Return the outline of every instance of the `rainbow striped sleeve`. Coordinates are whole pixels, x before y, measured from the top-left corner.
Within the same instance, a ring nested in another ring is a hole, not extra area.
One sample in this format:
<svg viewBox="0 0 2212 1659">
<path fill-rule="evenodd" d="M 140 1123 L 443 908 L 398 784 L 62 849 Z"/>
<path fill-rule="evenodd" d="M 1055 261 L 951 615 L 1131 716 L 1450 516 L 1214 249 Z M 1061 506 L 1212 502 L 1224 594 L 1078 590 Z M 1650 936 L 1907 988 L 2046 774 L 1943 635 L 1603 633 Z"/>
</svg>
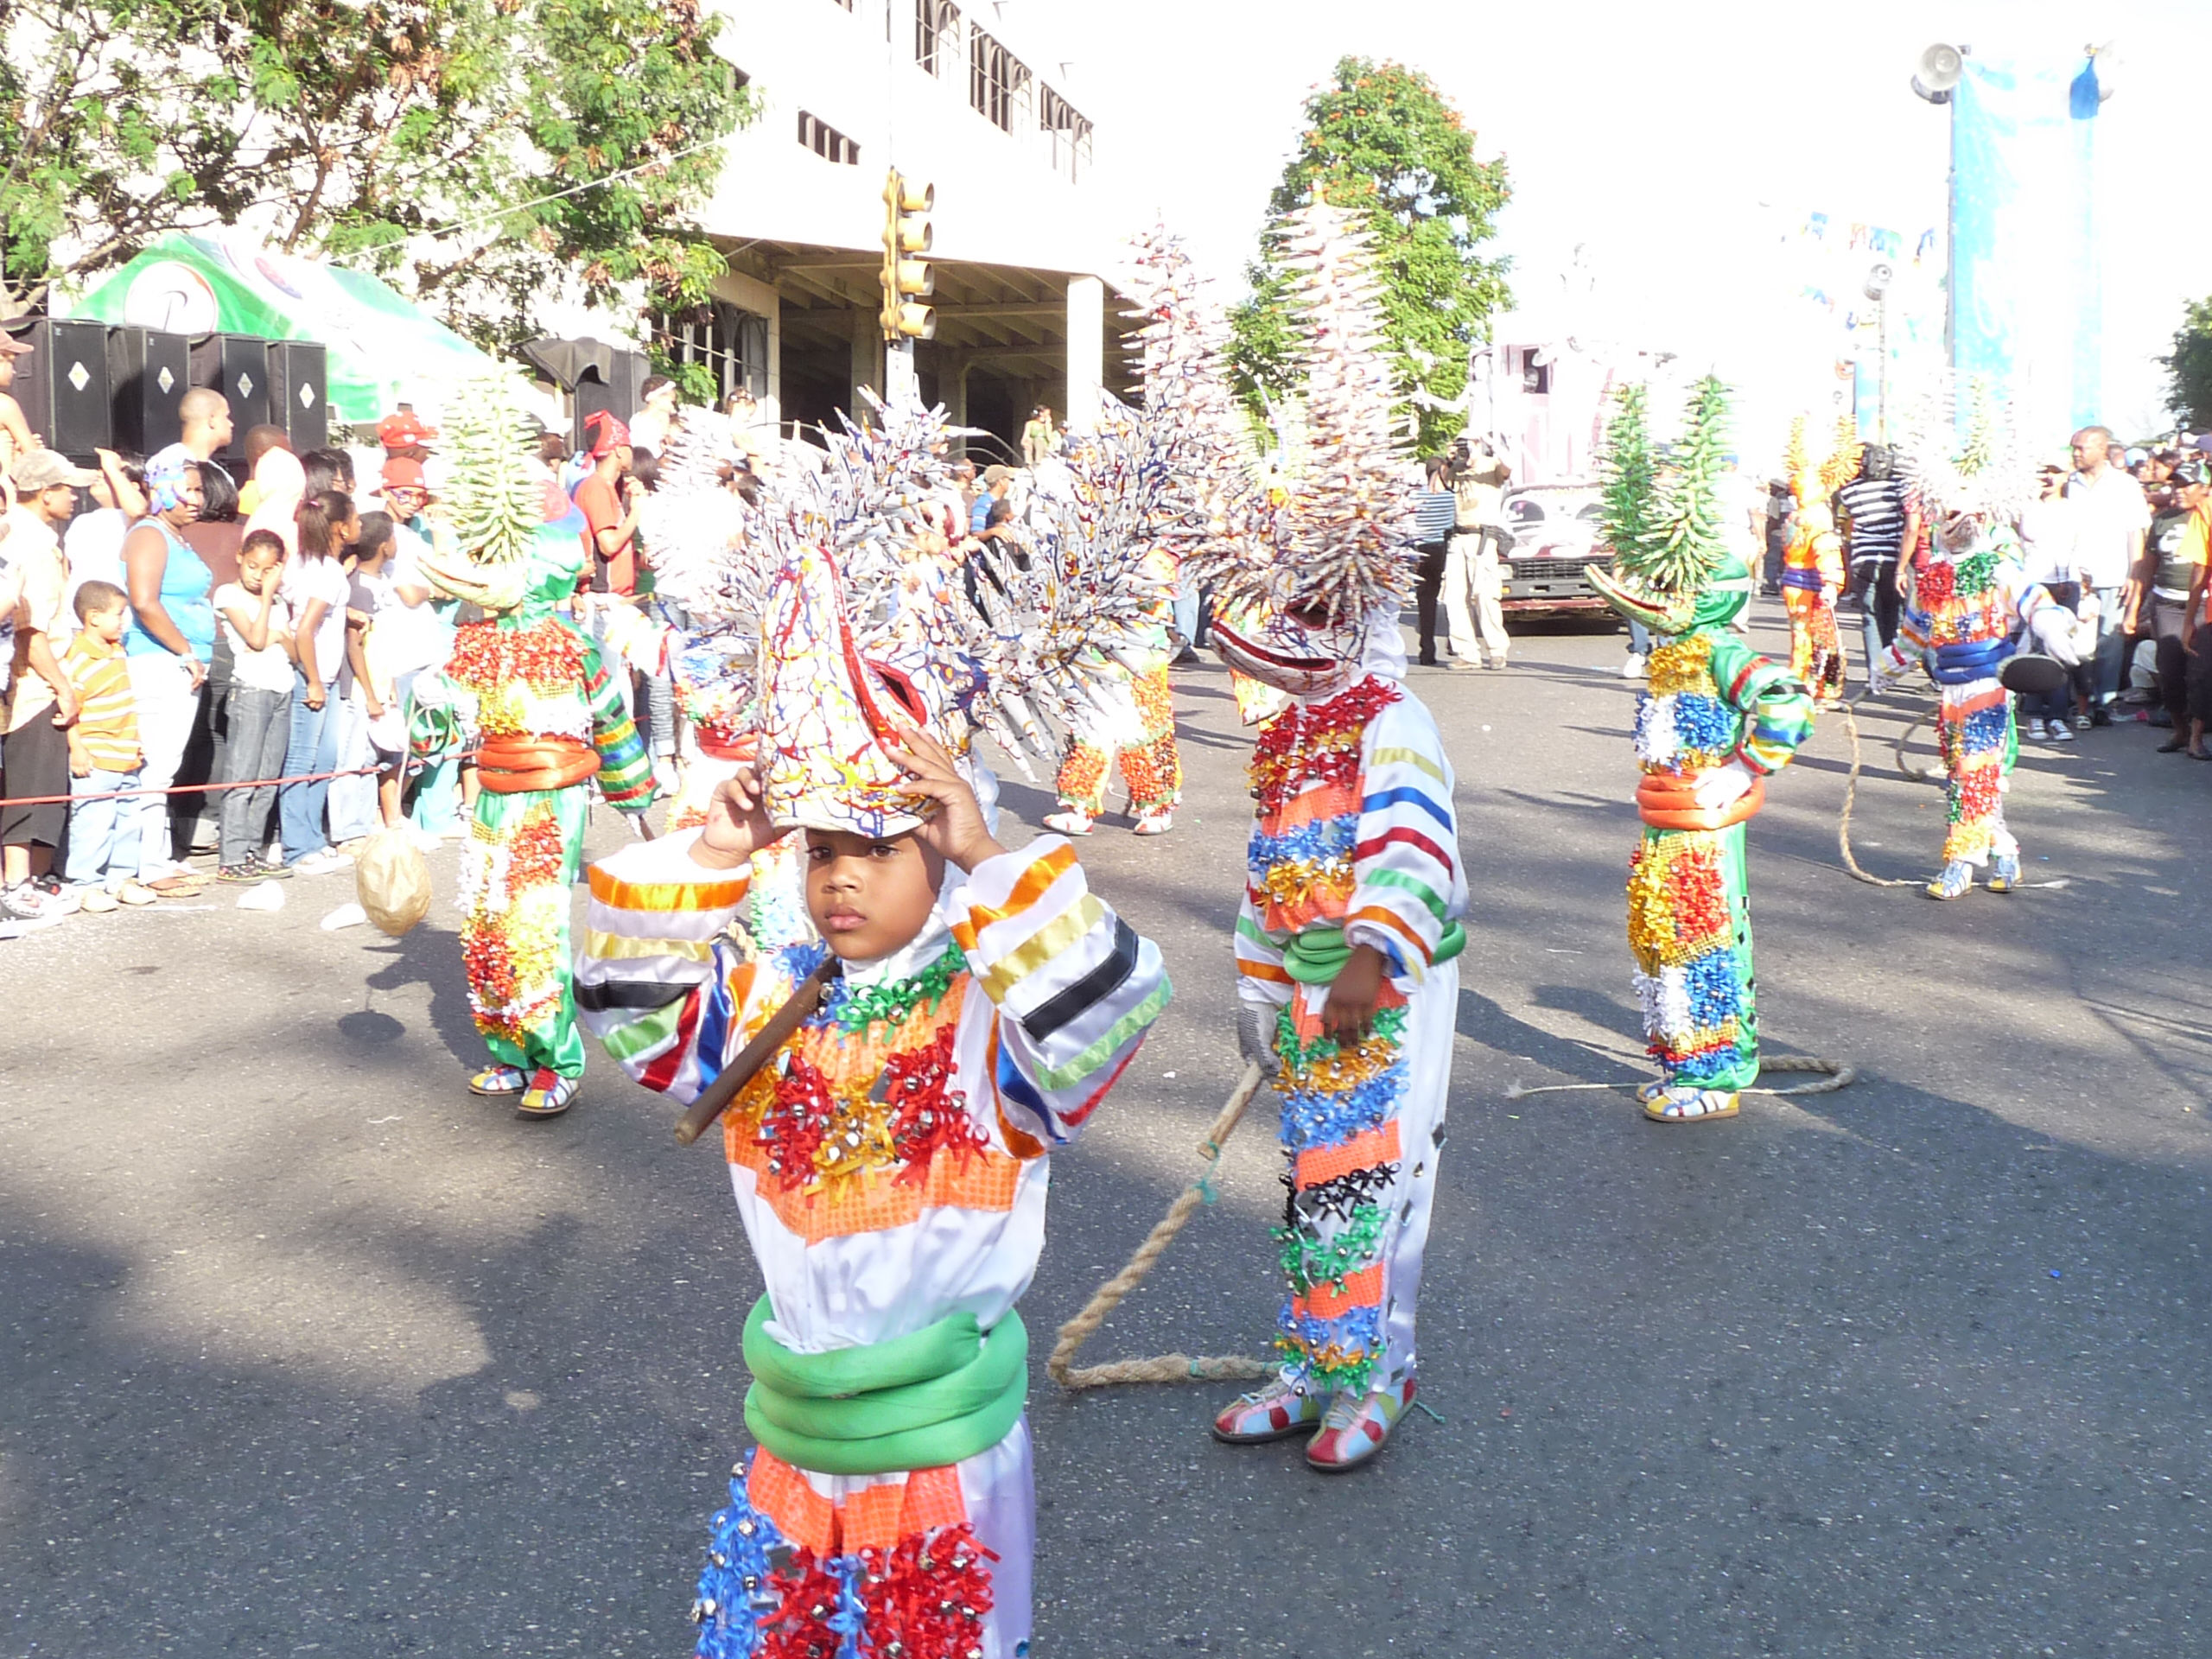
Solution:
<svg viewBox="0 0 2212 1659">
<path fill-rule="evenodd" d="M 607 803 L 626 812 L 643 811 L 652 804 L 656 791 L 651 757 L 629 712 L 624 706 L 613 676 L 595 646 L 588 639 L 582 641 L 587 677 L 586 690 L 590 707 L 594 744 L 601 758 L 601 768 L 594 779 Z"/>
<path fill-rule="evenodd" d="M 1725 702 L 1745 715 L 1741 739 L 1732 756 L 1756 774 L 1770 775 L 1789 764 L 1813 729 L 1814 702 L 1809 690 L 1784 668 L 1731 637 L 1717 637 L 1709 660 L 1710 671 Z"/>
<path fill-rule="evenodd" d="M 947 899 L 954 931 L 976 982 L 998 1007 L 995 1074 L 1001 1109 L 1014 1126 L 1046 1143 L 1066 1144 L 1128 1063 L 1169 999 L 1170 988 L 1159 951 L 1091 893 L 1069 842 L 1045 836 L 1017 852 L 1003 853 L 976 866 Z"/>
<path fill-rule="evenodd" d="M 1446 930 L 1465 909 L 1467 893 L 1458 847 L 1453 776 L 1433 718 L 1424 705 L 1408 693 L 1376 715 L 1363 734 L 1361 798 L 1353 855 L 1354 887 L 1344 920 L 1347 940 L 1379 948 L 1391 959 L 1393 976 L 1418 984 L 1426 976 Z"/>
<path fill-rule="evenodd" d="M 745 957 L 724 935 L 750 885 L 744 871 L 709 871 L 690 860 L 696 831 L 627 848 L 588 868 L 588 897 L 575 970 L 575 996 L 581 1022 L 634 1080 L 688 1104 L 718 1071 L 749 1002 L 768 988 L 757 961 Z"/>
<path fill-rule="evenodd" d="M 1284 946 L 1264 930 L 1256 899 L 1249 880 L 1234 931 L 1235 961 L 1240 978 L 1240 994 L 1255 1001 L 1279 1003 L 1287 998 L 1292 981 L 1287 967 Z"/>
</svg>

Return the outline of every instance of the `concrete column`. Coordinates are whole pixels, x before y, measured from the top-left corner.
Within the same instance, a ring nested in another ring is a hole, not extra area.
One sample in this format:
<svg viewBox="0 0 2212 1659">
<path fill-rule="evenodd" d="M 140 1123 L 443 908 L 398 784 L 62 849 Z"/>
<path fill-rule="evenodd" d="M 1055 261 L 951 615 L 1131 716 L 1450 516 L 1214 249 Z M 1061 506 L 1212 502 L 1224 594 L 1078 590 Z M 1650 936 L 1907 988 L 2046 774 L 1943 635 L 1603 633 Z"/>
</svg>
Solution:
<svg viewBox="0 0 2212 1659">
<path fill-rule="evenodd" d="M 1086 276 L 1071 278 L 1066 297 L 1065 418 L 1071 432 L 1086 432 L 1096 429 L 1103 384 L 1104 285 L 1099 277 Z"/>
<path fill-rule="evenodd" d="M 967 424 L 968 376 L 969 365 L 965 353 L 949 353 L 941 359 L 938 381 L 939 398 L 946 409 L 948 423 L 953 427 Z"/>
<path fill-rule="evenodd" d="M 873 312 L 856 310 L 849 314 L 851 321 L 849 392 L 846 410 L 858 423 L 868 411 L 868 404 L 861 393 L 864 386 L 880 395 L 883 385 L 882 344 L 880 321 Z"/>
</svg>

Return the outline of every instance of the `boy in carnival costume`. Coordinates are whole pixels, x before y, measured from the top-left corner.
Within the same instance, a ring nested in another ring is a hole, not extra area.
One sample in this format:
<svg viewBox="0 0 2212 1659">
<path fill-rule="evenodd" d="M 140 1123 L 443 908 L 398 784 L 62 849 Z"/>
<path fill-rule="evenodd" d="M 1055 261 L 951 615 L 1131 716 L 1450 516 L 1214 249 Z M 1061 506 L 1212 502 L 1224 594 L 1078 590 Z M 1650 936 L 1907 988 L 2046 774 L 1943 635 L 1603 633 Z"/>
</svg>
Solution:
<svg viewBox="0 0 2212 1659">
<path fill-rule="evenodd" d="M 1308 1465 L 1326 1472 L 1357 1467 L 1379 1451 L 1415 1394 L 1414 1314 L 1445 1119 L 1466 891 L 1457 846 L 1452 775 L 1434 720 L 1402 683 L 1406 662 L 1396 618 L 1416 575 L 1408 494 L 1388 427 L 1392 400 L 1364 239 L 1338 209 L 1318 204 L 1293 215 L 1286 228 L 1304 300 L 1307 411 L 1315 461 L 1279 507 L 1255 502 L 1243 535 L 1219 538 L 1193 561 L 1221 597 L 1212 642 L 1225 664 L 1288 699 L 1262 724 L 1250 774 L 1258 805 L 1236 938 L 1241 1051 L 1274 1080 L 1288 1193 L 1280 1241 L 1289 1293 L 1278 1320 L 1279 1376 L 1219 1412 L 1211 1433 L 1232 1445 L 1306 1436 Z"/>
<path fill-rule="evenodd" d="M 461 858 L 461 941 L 471 1009 L 493 1062 L 471 1077 L 477 1096 L 514 1099 L 522 1116 L 550 1118 L 568 1110 L 580 1089 L 586 1056 L 575 1021 L 569 944 L 571 891 L 579 872 L 593 783 L 608 804 L 635 816 L 655 799 L 650 759 L 599 651 L 566 613 L 584 568 L 582 515 L 534 462 L 534 429 L 504 375 L 464 387 L 448 425 L 451 470 L 445 508 L 432 521 L 434 550 L 422 559 L 424 575 L 442 593 L 480 605 L 489 615 L 459 629 L 446 667 L 417 681 L 410 741 L 415 757 L 430 765 L 467 748 L 468 733 L 477 733 L 480 791 Z"/>
<path fill-rule="evenodd" d="M 834 472 L 863 485 L 849 496 L 796 495 L 753 521 L 759 544 L 785 548 L 788 561 L 762 596 L 752 676 L 757 755 L 715 789 L 701 829 L 629 848 L 594 867 L 578 995 L 587 1024 L 638 1082 L 690 1102 L 801 988 L 829 975 L 820 1001 L 737 1092 L 724 1119 L 724 1145 L 740 1214 L 767 1287 L 746 1325 L 747 1426 L 758 1443 L 717 1516 L 695 1609 L 702 1659 L 899 1654 L 907 1659 L 1009 1659 L 1029 1649 L 1034 1524 L 1020 1298 L 1042 1249 L 1050 1154 L 1072 1141 L 1128 1064 L 1170 995 L 1158 951 L 1092 894 L 1068 842 L 1051 835 L 1010 852 L 995 838 L 988 774 L 963 755 L 978 726 L 1007 734 L 1050 690 L 1015 687 L 1023 671 L 1064 686 L 1076 677 L 1064 658 L 1037 657 L 1036 638 L 1079 654 L 1111 602 L 1042 616 L 1028 644 L 1000 636 L 968 608 L 957 582 L 913 577 L 943 544 L 925 524 L 941 415 L 887 409 L 879 425 L 833 436 Z M 734 931 L 763 850 L 789 842 L 799 849 L 810 929 L 800 940 Z M 1090 563 L 1086 581 L 1110 588 L 1114 572 Z"/>
<path fill-rule="evenodd" d="M 1953 423 L 1944 410 L 1929 421 L 1916 472 L 1922 516 L 1934 526 L 1927 550 L 1909 560 L 1897 639 L 1876 660 L 1873 688 L 1885 691 L 1918 664 L 1938 687 L 1937 737 L 1947 774 L 1948 825 L 1941 871 L 1923 889 L 1931 899 L 1954 900 L 1973 889 L 1977 869 L 1992 865 L 1989 889 L 2009 893 L 2021 882 L 2020 846 L 2005 823 L 2003 799 L 2018 748 L 2012 696 L 1999 677 L 2024 628 L 2040 651 L 2068 669 L 2082 660 L 2073 641 L 2078 619 L 2043 586 L 2027 580 L 2013 524 L 2034 494 L 2033 484 L 1987 396 L 1977 389 L 1966 438 L 1955 454 Z"/>
<path fill-rule="evenodd" d="M 1641 777 L 1636 800 L 1645 830 L 1630 865 L 1627 924 L 1649 1047 L 1663 1075 L 1638 1091 L 1649 1119 L 1669 1123 L 1707 1121 L 1737 1115 L 1740 1090 L 1756 1082 L 1759 1065 L 1744 826 L 1764 804 L 1764 779 L 1788 764 L 1812 730 L 1813 698 L 1801 681 L 1742 643 L 1730 629 L 1751 599 L 1754 573 L 1726 544 L 1713 488 L 1726 448 L 1726 400 L 1719 383 L 1709 377 L 1698 386 L 1675 475 L 1662 491 L 1649 442 L 1643 387 L 1627 387 L 1606 433 L 1605 535 L 1617 556 L 1611 569 L 1590 566 L 1589 575 L 1616 610 L 1649 629 L 1656 639 L 1633 728 Z"/>
</svg>

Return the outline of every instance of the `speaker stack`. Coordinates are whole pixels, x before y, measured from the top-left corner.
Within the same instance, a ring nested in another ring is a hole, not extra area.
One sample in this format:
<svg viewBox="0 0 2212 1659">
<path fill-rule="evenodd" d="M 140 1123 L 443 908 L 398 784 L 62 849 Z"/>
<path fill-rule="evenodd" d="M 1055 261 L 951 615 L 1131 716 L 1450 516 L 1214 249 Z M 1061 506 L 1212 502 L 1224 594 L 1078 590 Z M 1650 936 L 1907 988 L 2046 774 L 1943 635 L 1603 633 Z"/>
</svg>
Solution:
<svg viewBox="0 0 2212 1659">
<path fill-rule="evenodd" d="M 190 346 L 189 373 L 191 385 L 219 391 L 228 402 L 232 427 L 232 444 L 219 453 L 219 459 L 243 461 L 242 448 L 245 433 L 254 426 L 270 423 L 269 341 L 259 337 L 230 334 L 213 334 L 194 340 Z"/>
<path fill-rule="evenodd" d="M 10 327 L 15 339 L 31 348 L 29 355 L 16 358 L 16 379 L 11 390 L 30 429 L 51 448 L 81 465 L 92 464 L 96 449 L 112 447 L 112 419 L 106 345 L 107 326 L 103 322 L 41 317 Z"/>
<path fill-rule="evenodd" d="M 296 454 L 324 448 L 327 440 L 327 351 L 322 343 L 297 340 L 272 340 L 268 343 L 270 421 L 284 429 Z"/>
<path fill-rule="evenodd" d="M 112 429 L 116 448 L 143 459 L 181 440 L 180 402 L 190 385 L 190 339 L 187 335 L 130 326 L 117 326 L 109 330 L 106 348 L 108 378 L 112 400 Z"/>
</svg>

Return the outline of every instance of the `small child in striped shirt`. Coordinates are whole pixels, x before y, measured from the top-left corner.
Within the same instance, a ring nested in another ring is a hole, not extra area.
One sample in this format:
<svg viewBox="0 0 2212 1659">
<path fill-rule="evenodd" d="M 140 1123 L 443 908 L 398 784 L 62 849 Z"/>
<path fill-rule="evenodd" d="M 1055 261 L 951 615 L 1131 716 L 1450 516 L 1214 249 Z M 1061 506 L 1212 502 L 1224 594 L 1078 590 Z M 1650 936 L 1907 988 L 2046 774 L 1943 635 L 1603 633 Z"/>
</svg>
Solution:
<svg viewBox="0 0 2212 1659">
<path fill-rule="evenodd" d="M 138 881 L 141 797 L 115 795 L 138 786 L 143 764 L 135 702 L 121 643 L 127 596 L 112 583 L 93 579 L 78 588 L 73 605 L 81 626 L 62 654 L 61 664 L 77 695 L 79 715 L 67 732 L 72 785 L 66 880 L 80 893 L 83 911 L 95 913 L 155 902 L 158 895 Z"/>
</svg>

